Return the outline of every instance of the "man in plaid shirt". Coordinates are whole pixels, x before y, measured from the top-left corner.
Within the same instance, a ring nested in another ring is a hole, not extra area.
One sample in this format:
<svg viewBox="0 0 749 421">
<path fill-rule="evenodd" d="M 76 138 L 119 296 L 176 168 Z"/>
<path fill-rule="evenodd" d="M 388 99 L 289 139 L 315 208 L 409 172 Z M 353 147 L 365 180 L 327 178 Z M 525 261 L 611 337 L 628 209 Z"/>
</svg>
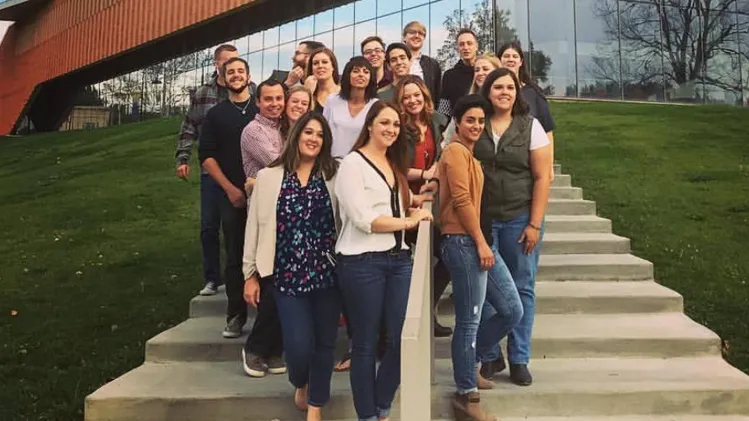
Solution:
<svg viewBox="0 0 749 421">
<path fill-rule="evenodd" d="M 214 53 L 214 60 L 217 71 L 210 82 L 200 87 L 191 99 L 191 103 L 188 111 L 181 126 L 176 152 L 177 168 L 177 177 L 187 180 L 190 172 L 190 162 L 193 146 L 199 138 L 201 125 L 208 111 L 218 103 L 228 98 L 228 92 L 219 71 L 224 62 L 233 57 L 239 57 L 236 47 L 226 44 L 218 47 Z M 221 224 L 219 205 L 221 196 L 223 192 L 219 185 L 202 169 L 200 195 L 202 263 L 203 267 L 204 287 L 200 292 L 201 295 L 215 295 L 220 282 L 220 251 L 219 232 Z"/>
</svg>

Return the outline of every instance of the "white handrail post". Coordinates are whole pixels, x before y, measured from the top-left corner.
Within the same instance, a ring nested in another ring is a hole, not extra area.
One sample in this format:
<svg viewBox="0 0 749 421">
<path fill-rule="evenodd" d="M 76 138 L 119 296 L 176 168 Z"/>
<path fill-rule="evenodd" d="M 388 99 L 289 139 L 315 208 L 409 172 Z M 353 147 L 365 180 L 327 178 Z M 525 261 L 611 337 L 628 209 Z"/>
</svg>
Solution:
<svg viewBox="0 0 749 421">
<path fill-rule="evenodd" d="M 400 419 L 411 421 L 431 421 L 431 387 L 434 376 L 433 352 L 434 348 L 433 337 L 432 269 L 432 223 L 424 221 L 419 224 L 416 245 L 414 249 L 413 269 L 405 320 L 401 337 L 401 364 Z M 426 204 L 426 208 L 431 208 L 431 204 Z"/>
</svg>

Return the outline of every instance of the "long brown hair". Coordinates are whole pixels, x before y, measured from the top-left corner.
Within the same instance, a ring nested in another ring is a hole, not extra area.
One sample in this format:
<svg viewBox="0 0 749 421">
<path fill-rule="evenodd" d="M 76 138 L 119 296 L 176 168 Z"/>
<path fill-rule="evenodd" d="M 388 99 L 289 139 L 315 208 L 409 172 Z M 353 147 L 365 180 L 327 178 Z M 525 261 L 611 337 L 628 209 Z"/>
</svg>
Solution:
<svg viewBox="0 0 749 421">
<path fill-rule="evenodd" d="M 408 148 L 405 137 L 405 131 L 401 120 L 401 128 L 395 142 L 387 149 L 386 156 L 392 168 L 401 193 L 401 199 L 406 207 L 403 211 L 403 215 L 405 215 L 410 204 L 409 197 L 410 192 L 406 175 L 408 168 Z M 365 122 L 359 135 L 351 151 L 356 151 L 368 144 L 370 140 L 370 131 L 377 116 L 386 108 L 390 108 L 401 118 L 398 108 L 392 102 L 380 100 L 374 103 L 366 115 Z"/>
<path fill-rule="evenodd" d="M 311 120 L 316 120 L 321 124 L 323 135 L 323 139 L 320 153 L 316 158 L 312 173 L 321 172 L 325 180 L 329 180 L 336 174 L 339 164 L 337 160 L 332 157 L 332 132 L 325 118 L 318 112 L 311 111 L 304 114 L 294 125 L 284 145 L 284 147 L 279 157 L 268 166 L 271 167 L 283 166 L 286 171 L 290 173 L 296 171 L 301 161 L 301 157 L 299 153 L 299 140 L 303 131 Z"/>
<path fill-rule="evenodd" d="M 401 122 L 405 125 L 408 130 L 420 133 L 417 124 L 417 119 L 421 119 L 423 123 L 429 125 L 434 112 L 434 103 L 430 93 L 426 85 L 420 77 L 412 75 L 407 75 L 398 82 L 395 87 L 394 99 L 401 115 Z M 421 92 L 424 99 L 424 106 L 422 111 L 416 118 L 410 114 L 406 112 L 405 108 L 402 103 L 402 99 L 405 89 L 408 84 L 415 84 Z"/>
<path fill-rule="evenodd" d="M 332 75 L 333 80 L 336 84 L 340 84 L 340 76 L 338 62 L 336 57 L 333 51 L 325 47 L 314 50 L 310 53 L 307 64 L 306 73 L 308 76 L 313 74 L 313 61 L 315 56 L 322 53 L 328 56 L 331 62 L 333 68 Z"/>
</svg>

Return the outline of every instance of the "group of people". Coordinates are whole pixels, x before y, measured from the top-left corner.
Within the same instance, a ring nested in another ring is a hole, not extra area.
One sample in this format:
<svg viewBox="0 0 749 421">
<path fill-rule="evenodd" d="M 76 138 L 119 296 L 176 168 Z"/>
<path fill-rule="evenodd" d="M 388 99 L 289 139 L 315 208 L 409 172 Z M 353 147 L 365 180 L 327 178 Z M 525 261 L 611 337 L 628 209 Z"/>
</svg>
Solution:
<svg viewBox="0 0 749 421">
<path fill-rule="evenodd" d="M 215 49 L 216 77 L 195 93 L 181 129 L 177 151 L 177 175 L 187 180 L 192 146 L 198 139 L 201 168 L 201 236 L 205 285 L 201 295 L 217 294 L 219 282 L 219 226 L 223 231 L 226 254 L 224 281 L 228 303 L 224 338 L 240 338 L 248 317 L 248 303 L 258 310 L 241 355 L 244 372 L 253 377 L 287 373 L 295 389 L 294 405 L 307 412 L 307 421 L 322 420 L 322 409 L 330 398 L 331 372 L 349 370 L 355 408 L 360 420 L 387 420 L 400 380 L 400 336 L 405 317 L 412 269 L 411 252 L 420 222 L 435 219 L 434 253 L 438 259 L 434 277 L 435 306 L 451 281 L 455 314 L 455 330 L 435 322 L 435 336 L 452 336 L 453 372 L 457 390 L 452 403 L 459 419 L 495 420 L 480 407 L 479 389 L 493 388 L 492 377 L 507 367 L 498 342 L 507 336 L 510 379 L 518 385 L 531 385 L 532 378 L 528 368 L 534 313 L 534 283 L 552 174 L 554 123 L 542 90 L 527 76 L 522 49 L 516 42 L 502 47 L 497 55 L 478 55 L 478 38 L 467 28 L 456 35 L 460 61 L 443 75 L 439 63 L 421 52 L 427 28 L 419 22 L 411 22 L 403 29 L 403 41 L 386 45 L 377 35 L 361 42 L 361 55 L 348 60 L 340 73 L 335 53 L 316 41 L 304 41 L 297 47 L 290 72 L 277 71 L 256 87 L 251 81 L 248 64 L 230 44 Z M 336 363 L 334 355 L 341 318 L 345 321 L 350 350 Z M 435 217 L 420 205 L 429 200 L 435 201 Z"/>
</svg>

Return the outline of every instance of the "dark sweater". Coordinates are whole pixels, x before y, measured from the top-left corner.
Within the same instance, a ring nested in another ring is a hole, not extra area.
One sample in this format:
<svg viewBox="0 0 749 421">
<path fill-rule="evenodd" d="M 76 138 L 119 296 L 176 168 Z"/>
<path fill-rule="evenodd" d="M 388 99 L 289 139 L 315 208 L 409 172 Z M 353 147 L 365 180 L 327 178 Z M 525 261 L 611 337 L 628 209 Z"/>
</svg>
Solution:
<svg viewBox="0 0 749 421">
<path fill-rule="evenodd" d="M 208 158 L 212 158 L 216 160 L 223 173 L 232 184 L 243 190 L 245 179 L 242 163 L 241 142 L 241 134 L 246 125 L 255 118 L 257 109 L 254 103 L 248 104 L 244 116 L 241 111 L 248 102 L 236 103 L 225 100 L 209 110 L 206 116 L 201 130 L 199 146 L 199 157 L 201 164 Z"/>
<path fill-rule="evenodd" d="M 526 85 L 521 88 L 521 96 L 529 106 L 530 110 L 530 115 L 538 119 L 543 127 L 545 132 L 550 132 L 555 130 L 555 122 L 551 114 L 548 102 L 545 96 L 539 93 L 533 86 Z"/>
<path fill-rule="evenodd" d="M 434 59 L 428 56 L 422 54 L 420 57 L 419 62 L 422 68 L 424 75 L 423 79 L 432 97 L 433 102 L 437 103 L 439 101 L 442 75 L 442 70 L 440 64 Z"/>
<path fill-rule="evenodd" d="M 442 81 L 441 95 L 439 103 L 439 112 L 449 117 L 453 107 L 459 98 L 469 93 L 470 87 L 473 81 L 474 73 L 474 68 L 464 63 L 463 60 L 459 60 L 454 67 L 446 71 L 443 76 Z"/>
</svg>

